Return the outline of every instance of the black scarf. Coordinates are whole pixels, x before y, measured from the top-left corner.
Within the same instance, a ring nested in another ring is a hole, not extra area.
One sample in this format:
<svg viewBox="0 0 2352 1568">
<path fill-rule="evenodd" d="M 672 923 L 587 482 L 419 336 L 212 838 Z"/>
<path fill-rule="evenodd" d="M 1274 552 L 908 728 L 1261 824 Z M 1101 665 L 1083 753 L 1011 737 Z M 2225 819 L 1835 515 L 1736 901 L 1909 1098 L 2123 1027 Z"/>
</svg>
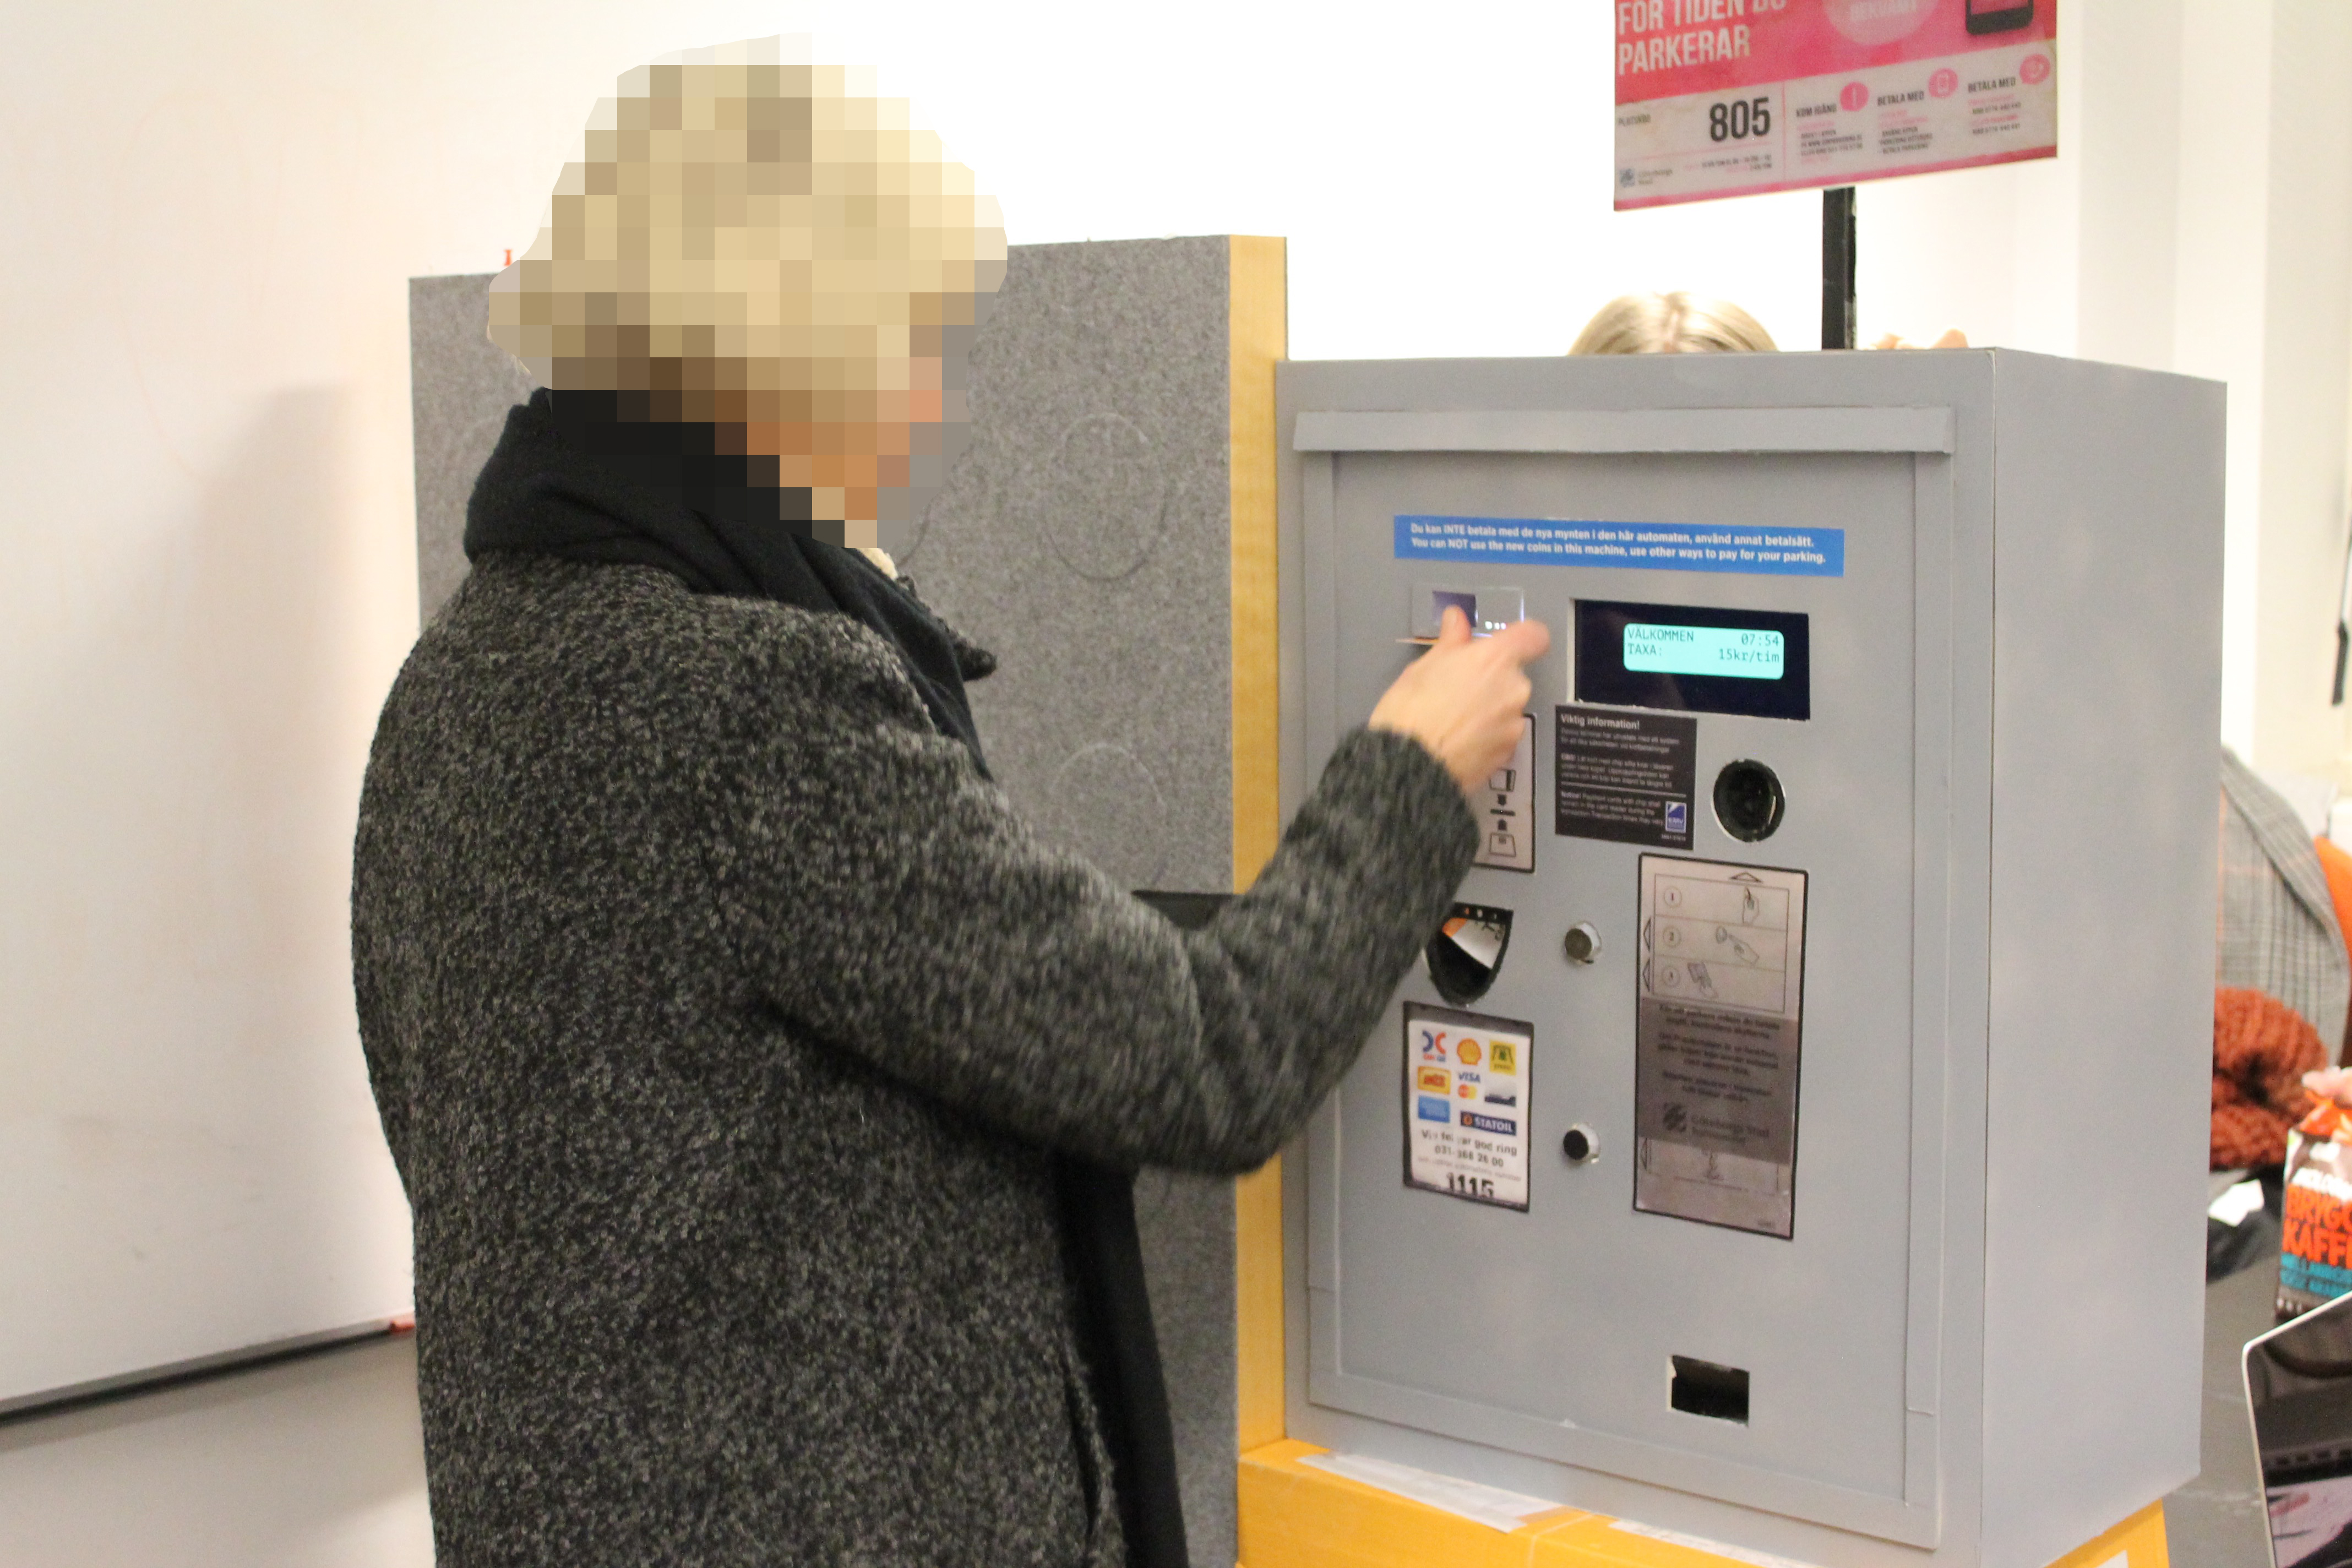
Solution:
<svg viewBox="0 0 2352 1568">
<path fill-rule="evenodd" d="M 904 580 L 891 580 L 859 552 L 814 537 L 806 492 L 779 488 L 776 458 L 720 452 L 715 426 L 649 422 L 625 394 L 541 391 L 509 411 L 506 426 L 470 497 L 464 546 L 470 561 L 495 550 L 539 553 L 587 563 L 646 565 L 669 572 L 695 592 L 768 599 L 818 614 L 841 613 L 873 631 L 894 647 L 937 729 L 965 745 L 984 775 L 987 770 L 963 686 L 993 671 L 996 660 L 932 616 Z M 1055 1178 L 1076 1328 L 1111 1463 L 1129 1568 L 1189 1568 L 1171 1423 L 1133 1209 L 1133 1173 L 1056 1154 Z"/>
<path fill-rule="evenodd" d="M 544 553 L 587 563 L 651 565 L 669 572 L 695 592 L 767 599 L 815 613 L 842 613 L 893 645 L 938 730 L 965 744 L 984 774 L 987 770 L 963 686 L 994 670 L 995 658 L 948 629 L 904 584 L 887 576 L 860 552 L 814 537 L 805 491 L 776 489 L 777 458 L 718 452 L 715 426 L 627 422 L 621 394 L 540 390 L 509 413 L 507 426 L 469 500 L 464 545 L 469 560 L 499 550 Z"/>
</svg>

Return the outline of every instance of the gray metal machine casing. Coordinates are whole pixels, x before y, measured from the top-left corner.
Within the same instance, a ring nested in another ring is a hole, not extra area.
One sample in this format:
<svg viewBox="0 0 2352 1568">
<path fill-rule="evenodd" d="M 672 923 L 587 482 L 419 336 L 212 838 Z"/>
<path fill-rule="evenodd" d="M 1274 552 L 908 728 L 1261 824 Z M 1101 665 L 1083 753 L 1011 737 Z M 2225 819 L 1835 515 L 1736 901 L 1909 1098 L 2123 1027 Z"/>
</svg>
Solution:
<svg viewBox="0 0 2352 1568">
<path fill-rule="evenodd" d="M 1288 1435 L 1836 1568 L 1901 1561 L 2042 1568 L 2197 1473 L 2219 719 L 2222 389 L 2210 382 L 2006 352 L 1290 363 L 1279 374 L 1286 809 L 1295 808 L 1331 747 L 1405 664 L 1409 597 L 1431 575 L 1517 587 L 1556 639 L 1534 676 L 1535 870 L 1474 868 L 1460 897 L 1515 911 L 1512 942 L 1479 1012 L 1532 1024 L 1526 1211 L 1409 1187 L 1401 1173 L 1402 1004 L 1441 1000 L 1417 967 L 1358 1064 L 1285 1163 Z M 1551 832 L 1553 714 L 1570 696 L 1571 604 L 1579 598 L 1802 613 L 1811 620 L 1811 718 L 1698 716 L 1691 857 L 1808 874 L 1793 1235 L 1785 1239 L 1633 1210 L 1636 846 Z M 1841 528 L 1843 575 L 1786 576 L 1591 565 L 1434 566 L 1391 552 L 1398 514 Z M 1767 762 L 1786 786 L 1786 820 L 1763 843 L 1735 843 L 1706 807 L 1707 783 L 1737 758 Z M 1673 1409 L 1667 1393 L 1675 1356 L 1744 1370 L 1751 1400 L 1744 1422 Z M 1601 939 L 1596 963 L 1564 961 L 1562 933 L 1588 921 Z M 1597 1131 L 1600 1158 L 1573 1164 L 1559 1142 L 1571 1122 Z"/>
</svg>

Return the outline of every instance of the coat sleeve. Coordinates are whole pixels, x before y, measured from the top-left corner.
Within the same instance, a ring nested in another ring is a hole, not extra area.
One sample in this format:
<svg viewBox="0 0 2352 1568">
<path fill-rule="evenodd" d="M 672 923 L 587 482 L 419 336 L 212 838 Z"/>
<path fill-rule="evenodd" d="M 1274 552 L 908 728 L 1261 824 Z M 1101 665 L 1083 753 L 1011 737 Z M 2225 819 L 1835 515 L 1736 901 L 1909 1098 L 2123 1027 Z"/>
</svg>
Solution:
<svg viewBox="0 0 2352 1568">
<path fill-rule="evenodd" d="M 1088 864 L 1043 845 L 959 744 L 936 734 L 892 656 L 863 629 L 831 621 L 796 635 L 813 641 L 766 678 L 776 704 L 754 704 L 730 742 L 739 755 L 712 816 L 711 868 L 723 915 L 759 995 L 798 1032 L 859 1057 L 903 1083 L 1036 1142 L 1114 1163 L 1231 1172 L 1258 1165 L 1295 1132 L 1350 1063 L 1405 969 L 1436 925 L 1475 850 L 1476 825 L 1449 773 L 1413 740 L 1361 730 L 1343 741 L 1254 888 L 1202 930 L 1185 934 Z M 823 669 L 822 701 L 811 695 L 810 666 Z"/>
</svg>

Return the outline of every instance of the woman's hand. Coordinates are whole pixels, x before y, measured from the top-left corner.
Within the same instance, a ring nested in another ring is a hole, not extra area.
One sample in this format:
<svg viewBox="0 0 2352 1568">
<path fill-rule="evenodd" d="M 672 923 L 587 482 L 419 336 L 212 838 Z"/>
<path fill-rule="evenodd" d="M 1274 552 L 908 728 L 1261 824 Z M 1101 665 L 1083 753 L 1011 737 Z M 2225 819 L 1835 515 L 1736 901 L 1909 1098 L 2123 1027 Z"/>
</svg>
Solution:
<svg viewBox="0 0 2352 1568">
<path fill-rule="evenodd" d="M 1532 689 L 1521 667 L 1544 654 L 1551 643 L 1548 628 L 1540 622 L 1526 619 L 1487 637 L 1473 638 L 1466 616 L 1456 607 L 1445 609 L 1438 641 L 1399 677 L 1373 709 L 1369 726 L 1409 736 L 1420 742 L 1449 772 L 1467 796 L 1483 788 L 1491 774 L 1512 756 L 1522 732 L 1522 717 Z"/>
</svg>

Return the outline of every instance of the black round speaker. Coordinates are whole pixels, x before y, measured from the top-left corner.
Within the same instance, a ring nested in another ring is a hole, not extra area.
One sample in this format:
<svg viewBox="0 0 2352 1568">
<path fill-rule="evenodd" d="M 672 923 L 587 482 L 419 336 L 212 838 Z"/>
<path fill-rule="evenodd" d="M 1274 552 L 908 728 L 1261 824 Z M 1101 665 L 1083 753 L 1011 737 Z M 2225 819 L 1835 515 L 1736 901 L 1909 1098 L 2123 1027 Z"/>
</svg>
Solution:
<svg viewBox="0 0 2352 1568">
<path fill-rule="evenodd" d="M 1712 791 L 1712 803 L 1717 820 L 1727 836 L 1743 842 L 1757 842 L 1769 837 L 1780 824 L 1785 811 L 1785 797 L 1776 774 L 1764 763 L 1751 760 L 1738 760 L 1726 764 L 1718 773 Z"/>
</svg>

